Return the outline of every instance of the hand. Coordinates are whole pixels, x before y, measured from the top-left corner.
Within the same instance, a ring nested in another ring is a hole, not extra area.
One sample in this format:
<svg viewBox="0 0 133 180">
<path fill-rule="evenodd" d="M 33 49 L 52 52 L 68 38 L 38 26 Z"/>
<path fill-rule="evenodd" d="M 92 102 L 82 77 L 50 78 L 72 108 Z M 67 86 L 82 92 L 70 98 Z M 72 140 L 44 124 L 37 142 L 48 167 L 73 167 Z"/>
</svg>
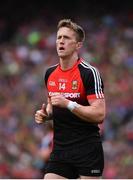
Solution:
<svg viewBox="0 0 133 180">
<path fill-rule="evenodd" d="M 47 105 L 43 104 L 41 109 L 37 111 L 36 110 L 35 117 L 35 122 L 39 124 L 44 122 L 48 116 L 46 110 L 46 106 Z"/>
<path fill-rule="evenodd" d="M 69 100 L 64 97 L 63 95 L 59 94 L 57 95 L 55 95 L 51 96 L 51 103 L 53 106 L 57 106 L 62 108 L 66 108 L 68 104 Z"/>
</svg>

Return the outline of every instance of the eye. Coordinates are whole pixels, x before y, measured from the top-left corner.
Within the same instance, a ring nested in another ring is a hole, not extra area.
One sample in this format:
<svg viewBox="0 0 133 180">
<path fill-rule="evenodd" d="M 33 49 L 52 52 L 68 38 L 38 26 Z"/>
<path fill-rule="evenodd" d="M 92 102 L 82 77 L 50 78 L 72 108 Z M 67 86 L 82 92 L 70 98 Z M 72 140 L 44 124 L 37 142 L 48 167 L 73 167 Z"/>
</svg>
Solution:
<svg viewBox="0 0 133 180">
<path fill-rule="evenodd" d="M 57 36 L 57 39 L 61 39 L 61 36 Z"/>
<path fill-rule="evenodd" d="M 70 39 L 70 37 L 68 36 L 64 36 L 65 39 Z"/>
</svg>

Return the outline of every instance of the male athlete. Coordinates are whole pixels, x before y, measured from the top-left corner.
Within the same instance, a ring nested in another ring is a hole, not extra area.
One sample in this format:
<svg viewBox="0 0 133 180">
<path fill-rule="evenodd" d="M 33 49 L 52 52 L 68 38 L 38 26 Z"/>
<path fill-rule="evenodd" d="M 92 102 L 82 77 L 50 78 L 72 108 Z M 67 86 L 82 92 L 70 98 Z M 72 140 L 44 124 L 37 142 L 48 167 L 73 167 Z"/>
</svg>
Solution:
<svg viewBox="0 0 133 180">
<path fill-rule="evenodd" d="M 44 178 L 47 179 L 61 179 L 65 178 L 72 179 L 81 178 L 79 179 L 97 178 L 101 178 L 104 166 L 104 159 L 102 146 L 100 137 L 98 124 L 102 123 L 105 117 L 105 102 L 103 90 L 103 83 L 100 75 L 98 70 L 94 67 L 86 63 L 83 59 L 79 57 L 78 51 L 82 46 L 85 36 L 84 30 L 80 26 L 73 22 L 69 19 L 64 19 L 59 21 L 57 29 L 57 36 L 56 45 L 57 51 L 59 58 L 59 64 L 51 67 L 46 71 L 45 78 L 45 83 L 47 88 L 48 94 L 48 102 L 46 107 L 44 103 L 42 106 L 42 109 L 38 110 L 35 115 L 35 120 L 38 124 L 44 122 L 52 117 L 54 125 L 54 131 L 53 148 L 46 170 Z"/>
</svg>

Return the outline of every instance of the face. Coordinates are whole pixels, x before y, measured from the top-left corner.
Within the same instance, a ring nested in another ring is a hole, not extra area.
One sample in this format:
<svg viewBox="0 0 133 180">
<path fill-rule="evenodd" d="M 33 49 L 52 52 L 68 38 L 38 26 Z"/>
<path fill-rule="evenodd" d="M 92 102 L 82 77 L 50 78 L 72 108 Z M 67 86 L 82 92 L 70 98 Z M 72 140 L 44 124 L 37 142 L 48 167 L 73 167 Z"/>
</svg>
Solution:
<svg viewBox="0 0 133 180">
<path fill-rule="evenodd" d="M 79 42 L 77 42 L 76 38 L 76 34 L 73 30 L 66 27 L 62 27 L 58 30 L 57 34 L 56 45 L 58 56 L 64 58 L 62 57 L 67 57 L 73 55 L 73 53 L 77 51 L 79 48 Z"/>
</svg>

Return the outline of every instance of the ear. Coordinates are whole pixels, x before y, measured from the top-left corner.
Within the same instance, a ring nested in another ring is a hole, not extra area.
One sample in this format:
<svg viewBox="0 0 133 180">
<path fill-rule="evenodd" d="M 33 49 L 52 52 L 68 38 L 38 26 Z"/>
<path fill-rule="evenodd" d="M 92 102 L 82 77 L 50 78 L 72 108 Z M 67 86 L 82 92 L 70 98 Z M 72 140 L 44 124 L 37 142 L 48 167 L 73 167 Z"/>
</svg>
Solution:
<svg viewBox="0 0 133 180">
<path fill-rule="evenodd" d="M 77 42 L 77 50 L 78 50 L 82 47 L 83 43 L 84 42 Z"/>
</svg>

